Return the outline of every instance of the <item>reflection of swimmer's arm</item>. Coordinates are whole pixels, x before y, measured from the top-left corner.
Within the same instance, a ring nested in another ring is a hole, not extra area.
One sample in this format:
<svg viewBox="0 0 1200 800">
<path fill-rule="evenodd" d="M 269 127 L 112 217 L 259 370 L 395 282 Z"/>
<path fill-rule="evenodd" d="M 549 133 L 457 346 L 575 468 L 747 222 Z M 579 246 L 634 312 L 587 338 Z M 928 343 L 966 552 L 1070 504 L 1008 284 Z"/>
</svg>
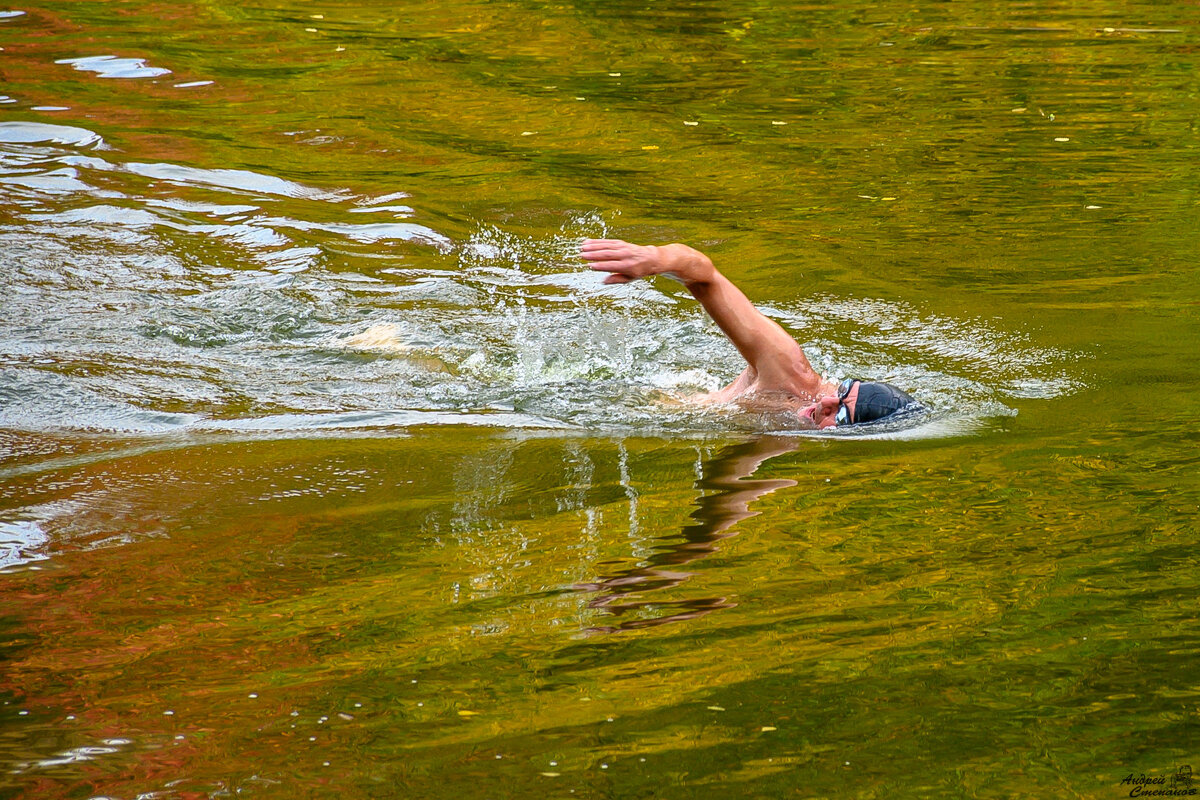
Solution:
<svg viewBox="0 0 1200 800">
<path fill-rule="evenodd" d="M 713 542 L 713 546 L 699 549 L 706 551 L 715 549 L 715 542 L 731 534 L 726 532 L 739 522 L 757 514 L 749 509 L 752 502 L 779 489 L 796 486 L 796 481 L 784 478 L 768 479 L 752 479 L 763 462 L 782 454 L 795 451 L 798 441 L 790 437 L 763 437 L 747 443 L 728 448 L 704 467 L 704 475 L 696 485 L 703 490 L 718 490 L 714 493 L 701 495 L 696 502 L 697 508 L 691 515 L 698 523 L 685 527 L 684 532 L 691 543 Z"/>
<path fill-rule="evenodd" d="M 707 256 L 686 245 L 641 246 L 618 240 L 588 240 L 584 244 L 580 255 L 591 264 L 592 269 L 611 273 L 604 283 L 624 283 L 640 278 L 665 274 L 684 284 L 754 369 L 761 389 L 779 389 L 799 394 L 816 395 L 822 381 L 812 368 L 799 344 L 780 326 L 757 310 L 742 291 L 718 271 Z"/>
</svg>

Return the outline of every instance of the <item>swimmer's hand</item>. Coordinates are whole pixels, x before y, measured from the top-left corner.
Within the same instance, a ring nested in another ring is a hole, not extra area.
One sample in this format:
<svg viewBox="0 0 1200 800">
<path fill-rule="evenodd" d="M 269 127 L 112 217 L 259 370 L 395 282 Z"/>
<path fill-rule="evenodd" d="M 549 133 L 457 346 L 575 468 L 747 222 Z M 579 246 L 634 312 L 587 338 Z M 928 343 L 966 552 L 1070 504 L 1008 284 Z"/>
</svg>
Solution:
<svg viewBox="0 0 1200 800">
<path fill-rule="evenodd" d="M 711 261 L 701 253 L 680 243 L 661 246 L 642 246 L 620 240 L 604 239 L 587 239 L 581 246 L 580 257 L 589 263 L 592 270 L 611 273 L 602 283 L 607 284 L 624 284 L 640 278 L 663 275 L 673 278 L 690 287 L 694 284 L 704 283 L 710 280 L 714 271 Z"/>
</svg>

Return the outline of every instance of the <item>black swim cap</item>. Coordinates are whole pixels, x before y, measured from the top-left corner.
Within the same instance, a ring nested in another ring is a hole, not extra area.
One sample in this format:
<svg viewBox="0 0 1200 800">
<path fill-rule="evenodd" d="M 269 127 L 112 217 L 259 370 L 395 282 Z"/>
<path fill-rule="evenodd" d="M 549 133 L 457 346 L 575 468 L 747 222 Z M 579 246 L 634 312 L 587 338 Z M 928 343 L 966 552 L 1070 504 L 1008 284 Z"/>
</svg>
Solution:
<svg viewBox="0 0 1200 800">
<path fill-rule="evenodd" d="M 911 406 L 915 407 L 920 406 L 911 396 L 888 383 L 860 381 L 858 385 L 858 392 L 854 415 L 853 424 L 871 422 L 888 417 Z"/>
</svg>

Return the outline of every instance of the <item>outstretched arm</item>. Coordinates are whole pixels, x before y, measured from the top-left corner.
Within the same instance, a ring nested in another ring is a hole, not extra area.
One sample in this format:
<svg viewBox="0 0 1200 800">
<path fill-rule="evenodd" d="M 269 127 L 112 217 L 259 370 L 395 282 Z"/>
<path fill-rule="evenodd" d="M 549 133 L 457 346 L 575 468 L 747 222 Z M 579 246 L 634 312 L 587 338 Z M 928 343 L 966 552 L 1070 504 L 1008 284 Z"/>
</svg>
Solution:
<svg viewBox="0 0 1200 800">
<path fill-rule="evenodd" d="M 760 389 L 786 391 L 799 395 L 815 396 L 822 383 L 797 342 L 776 323 L 757 310 L 743 292 L 717 270 L 707 256 L 686 245 L 644 246 L 617 240 L 584 240 L 580 256 L 590 263 L 591 269 L 610 273 L 604 282 L 608 284 L 626 283 L 639 278 L 663 274 L 682 282 L 731 341 L 757 374 Z"/>
</svg>

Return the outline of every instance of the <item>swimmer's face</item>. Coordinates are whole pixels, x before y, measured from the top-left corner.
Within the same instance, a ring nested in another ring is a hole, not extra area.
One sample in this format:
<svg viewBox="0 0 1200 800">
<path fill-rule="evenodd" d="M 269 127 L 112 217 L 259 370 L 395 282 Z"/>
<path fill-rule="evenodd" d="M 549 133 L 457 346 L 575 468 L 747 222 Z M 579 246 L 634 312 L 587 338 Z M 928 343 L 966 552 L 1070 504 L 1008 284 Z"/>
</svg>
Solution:
<svg viewBox="0 0 1200 800">
<path fill-rule="evenodd" d="M 801 419 L 812 423 L 813 427 L 820 429 L 853 423 L 859 388 L 859 380 L 848 379 L 839 386 L 838 394 L 820 397 L 817 401 L 797 412 Z"/>
</svg>

